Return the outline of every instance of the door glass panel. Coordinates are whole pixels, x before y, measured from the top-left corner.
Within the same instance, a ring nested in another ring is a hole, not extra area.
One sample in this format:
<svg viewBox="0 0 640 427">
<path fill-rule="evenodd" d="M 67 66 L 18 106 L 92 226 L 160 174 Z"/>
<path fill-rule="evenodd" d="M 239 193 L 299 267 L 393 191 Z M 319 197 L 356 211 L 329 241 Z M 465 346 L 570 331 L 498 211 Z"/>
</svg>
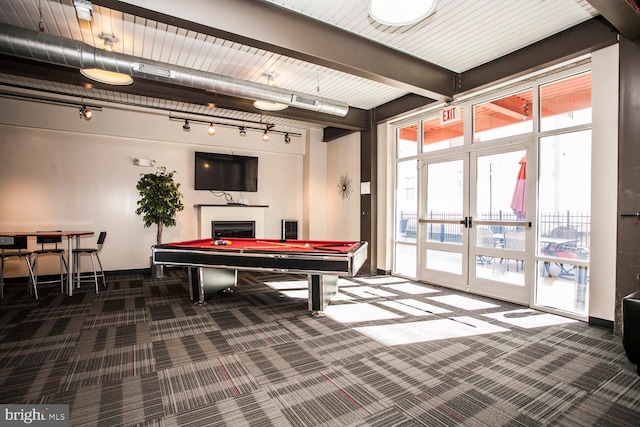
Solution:
<svg viewBox="0 0 640 427">
<path fill-rule="evenodd" d="M 417 176 L 418 172 L 416 167 L 417 163 L 416 160 L 397 162 L 396 175 L 396 204 L 395 237 L 397 241 L 403 241 L 416 242 L 417 234 Z"/>
<path fill-rule="evenodd" d="M 440 116 L 422 121 L 423 132 L 422 151 L 426 153 L 463 145 L 463 129 L 464 111 L 460 108 L 460 120 L 455 121 L 444 124 L 440 124 Z"/>
<path fill-rule="evenodd" d="M 590 256 L 591 156 L 591 130 L 586 130 L 541 138 L 539 144 L 539 203 L 537 256 L 541 258 L 538 262 L 538 278 L 536 290 L 536 304 L 569 311 L 580 314 L 585 314 L 588 282 L 588 264 Z"/>
<path fill-rule="evenodd" d="M 464 165 L 462 160 L 428 164 L 427 205 L 426 218 L 430 220 L 439 219 L 460 221 L 463 217 L 463 182 L 464 176 L 463 169 Z M 430 223 L 427 226 L 427 240 L 435 242 L 462 244 L 462 232 L 460 224 Z"/>
<path fill-rule="evenodd" d="M 474 132 L 473 143 L 479 143 L 500 138 L 532 132 L 533 128 L 532 115 L 532 88 L 518 93 L 516 93 L 473 106 L 473 122 Z"/>
<path fill-rule="evenodd" d="M 587 299 L 588 295 L 589 271 L 588 267 L 572 265 L 567 263 L 560 264 L 543 261 L 538 261 L 537 269 L 538 273 L 537 282 L 536 305 L 551 307 L 561 310 L 582 315 L 587 315 Z M 549 275 L 548 271 L 555 273 L 559 273 L 562 269 L 568 272 L 565 274 L 553 274 Z"/>
<path fill-rule="evenodd" d="M 540 106 L 541 112 L 540 127 L 541 131 L 545 131 L 558 129 L 590 123 L 591 123 L 591 73 L 589 72 L 558 81 L 547 84 L 540 87 Z"/>
<path fill-rule="evenodd" d="M 506 151 L 478 156 L 475 161 L 475 193 L 471 192 L 474 198 L 474 220 L 475 246 L 469 249 L 476 262 L 471 271 L 475 272 L 470 279 L 469 289 L 489 295 L 503 295 L 507 292 L 514 301 L 528 302 L 530 293 L 526 285 L 525 267 L 527 232 L 527 227 L 512 224 L 516 221 L 524 221 L 527 216 L 526 195 L 527 153 L 525 149 L 510 151 Z"/>
<path fill-rule="evenodd" d="M 456 253 L 429 249 L 426 252 L 426 258 L 425 263 L 427 269 L 434 270 L 460 275 L 462 274 L 462 264 L 463 258 L 461 253 Z"/>
<path fill-rule="evenodd" d="M 418 146 L 417 139 L 418 139 L 417 124 L 413 124 L 404 127 L 398 128 L 397 132 L 396 149 L 396 154 L 397 158 L 401 158 L 413 156 L 416 156 L 418 151 L 417 146 Z"/>
<path fill-rule="evenodd" d="M 526 193 L 526 150 L 513 151 L 478 157 L 477 164 L 476 212 L 475 216 L 476 220 L 491 220 L 512 221 L 524 219 L 526 215 L 525 197 Z M 492 231 L 500 233 L 504 232 L 503 227 L 496 228 Z"/>
<path fill-rule="evenodd" d="M 416 246 L 414 245 L 403 244 L 397 243 L 395 246 L 395 258 L 394 273 L 408 277 L 415 278 L 417 271 L 416 265 L 417 263 Z"/>
</svg>

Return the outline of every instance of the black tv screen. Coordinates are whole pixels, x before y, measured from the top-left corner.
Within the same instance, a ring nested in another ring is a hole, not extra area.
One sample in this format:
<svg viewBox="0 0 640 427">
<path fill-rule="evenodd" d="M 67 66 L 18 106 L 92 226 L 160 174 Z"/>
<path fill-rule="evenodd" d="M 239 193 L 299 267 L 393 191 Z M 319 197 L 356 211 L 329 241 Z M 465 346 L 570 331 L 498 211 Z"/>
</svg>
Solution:
<svg viewBox="0 0 640 427">
<path fill-rule="evenodd" d="M 236 155 L 215 153 L 195 152 L 195 190 L 239 191 L 248 192 L 257 192 L 258 157 Z"/>
</svg>

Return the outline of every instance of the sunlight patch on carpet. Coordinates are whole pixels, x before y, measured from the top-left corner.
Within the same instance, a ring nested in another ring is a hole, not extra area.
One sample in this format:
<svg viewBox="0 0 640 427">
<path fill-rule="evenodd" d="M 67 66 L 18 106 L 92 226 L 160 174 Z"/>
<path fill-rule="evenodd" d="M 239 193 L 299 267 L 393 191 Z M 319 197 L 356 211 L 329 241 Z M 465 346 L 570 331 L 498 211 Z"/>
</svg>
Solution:
<svg viewBox="0 0 640 427">
<path fill-rule="evenodd" d="M 550 326 L 562 324 L 575 323 L 577 320 L 529 309 L 522 309 L 505 312 L 486 314 L 484 316 L 515 326 L 527 329 Z"/>
<path fill-rule="evenodd" d="M 403 304 L 404 306 L 408 306 L 421 311 L 426 312 L 429 314 L 440 314 L 449 313 L 452 311 L 447 309 L 437 306 L 429 304 L 425 302 L 413 299 L 398 299 L 400 300 L 395 300 L 395 302 Z"/>
<path fill-rule="evenodd" d="M 402 318 L 403 316 L 399 315 L 367 303 L 360 303 L 356 304 L 329 305 L 324 312 L 326 316 L 341 323 L 348 323 L 374 321 L 381 320 Z"/>
<path fill-rule="evenodd" d="M 499 305 L 494 304 L 479 300 L 469 297 L 457 295 L 446 295 L 444 296 L 432 297 L 428 297 L 427 299 L 448 305 L 467 310 L 479 310 L 499 307 Z"/>
<path fill-rule="evenodd" d="M 433 314 L 429 312 L 421 310 L 412 306 L 408 304 L 402 302 L 406 300 L 397 300 L 393 301 L 384 301 L 380 303 L 380 304 L 390 308 L 396 311 L 402 312 L 411 316 L 428 316 Z"/>
<path fill-rule="evenodd" d="M 385 276 L 386 277 L 364 278 L 358 278 L 358 280 L 364 283 L 374 285 L 378 285 L 392 283 L 401 283 L 410 282 L 406 279 L 400 278 L 399 277 Z"/>
<path fill-rule="evenodd" d="M 414 284 L 410 283 L 402 283 L 400 284 L 384 285 L 383 287 L 395 290 L 404 293 L 415 295 L 439 292 L 439 291 L 428 287 Z"/>
<path fill-rule="evenodd" d="M 399 295 L 386 291 L 382 289 L 365 286 L 359 286 L 357 287 L 341 287 L 340 290 L 354 295 L 361 298 L 367 299 L 383 297 L 395 297 Z"/>
<path fill-rule="evenodd" d="M 508 329 L 466 316 L 448 319 L 430 320 L 415 322 L 375 326 L 359 327 L 353 328 L 357 331 L 383 344 L 391 346 L 456 338 L 487 334 L 510 331 Z"/>
</svg>

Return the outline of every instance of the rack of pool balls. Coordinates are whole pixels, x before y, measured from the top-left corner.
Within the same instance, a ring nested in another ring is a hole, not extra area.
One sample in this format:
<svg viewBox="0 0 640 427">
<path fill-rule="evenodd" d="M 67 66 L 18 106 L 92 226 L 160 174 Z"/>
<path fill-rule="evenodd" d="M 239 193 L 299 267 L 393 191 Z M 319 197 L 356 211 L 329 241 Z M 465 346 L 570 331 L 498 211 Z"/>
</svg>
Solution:
<svg viewBox="0 0 640 427">
<path fill-rule="evenodd" d="M 228 246 L 232 245 L 232 241 L 228 240 L 224 240 L 220 239 L 221 240 L 214 240 L 213 244 L 217 246 Z"/>
</svg>

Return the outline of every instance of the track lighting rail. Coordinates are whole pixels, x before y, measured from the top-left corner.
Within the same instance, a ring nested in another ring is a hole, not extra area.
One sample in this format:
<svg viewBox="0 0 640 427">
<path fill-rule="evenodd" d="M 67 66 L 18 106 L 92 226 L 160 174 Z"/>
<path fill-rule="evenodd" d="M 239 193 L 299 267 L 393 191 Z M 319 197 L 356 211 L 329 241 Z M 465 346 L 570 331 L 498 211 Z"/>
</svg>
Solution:
<svg viewBox="0 0 640 427">
<path fill-rule="evenodd" d="M 178 121 L 184 123 L 188 122 L 190 124 L 195 123 L 225 127 L 249 130 L 253 130 L 266 131 L 271 134 L 280 134 L 280 135 L 301 137 L 302 134 L 293 132 L 274 130 L 275 124 L 260 121 L 242 120 L 237 120 L 220 116 L 201 116 L 204 117 L 209 117 L 209 119 L 203 118 L 199 119 L 191 117 L 178 116 L 174 115 L 170 115 L 169 118 L 172 121 Z M 221 122 L 212 119 L 223 119 L 228 122 Z M 235 121 L 238 123 L 230 123 L 227 121 Z"/>
</svg>

